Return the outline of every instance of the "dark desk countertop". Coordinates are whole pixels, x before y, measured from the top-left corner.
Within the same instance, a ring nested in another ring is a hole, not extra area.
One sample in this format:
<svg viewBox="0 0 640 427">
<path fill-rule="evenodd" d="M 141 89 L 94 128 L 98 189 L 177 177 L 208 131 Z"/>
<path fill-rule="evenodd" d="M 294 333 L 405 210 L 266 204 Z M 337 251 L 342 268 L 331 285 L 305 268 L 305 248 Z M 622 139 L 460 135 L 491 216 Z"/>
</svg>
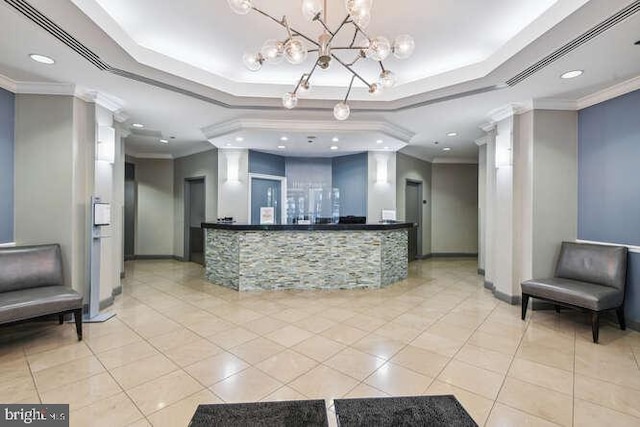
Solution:
<svg viewBox="0 0 640 427">
<path fill-rule="evenodd" d="M 370 231 L 389 230 L 413 228 L 415 224 L 403 222 L 387 223 L 346 224 L 321 224 L 299 225 L 294 224 L 272 225 L 243 224 L 231 223 L 222 223 L 202 223 L 201 227 L 205 229 L 213 229 L 239 231 L 350 231 L 359 230 Z"/>
</svg>

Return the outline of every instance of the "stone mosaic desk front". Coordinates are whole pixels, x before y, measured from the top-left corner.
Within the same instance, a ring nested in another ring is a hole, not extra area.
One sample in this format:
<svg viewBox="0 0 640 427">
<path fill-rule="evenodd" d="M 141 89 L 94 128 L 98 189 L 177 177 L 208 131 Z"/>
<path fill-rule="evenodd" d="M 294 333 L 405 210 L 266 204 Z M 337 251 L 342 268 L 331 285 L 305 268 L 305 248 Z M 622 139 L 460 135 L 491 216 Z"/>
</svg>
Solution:
<svg viewBox="0 0 640 427">
<path fill-rule="evenodd" d="M 332 289 L 380 288 L 406 278 L 408 267 L 407 247 L 408 243 L 408 231 L 413 224 L 381 224 L 293 226 L 289 225 L 253 226 L 229 224 L 205 224 L 205 259 L 206 277 L 210 282 L 241 291 L 315 288 Z"/>
</svg>

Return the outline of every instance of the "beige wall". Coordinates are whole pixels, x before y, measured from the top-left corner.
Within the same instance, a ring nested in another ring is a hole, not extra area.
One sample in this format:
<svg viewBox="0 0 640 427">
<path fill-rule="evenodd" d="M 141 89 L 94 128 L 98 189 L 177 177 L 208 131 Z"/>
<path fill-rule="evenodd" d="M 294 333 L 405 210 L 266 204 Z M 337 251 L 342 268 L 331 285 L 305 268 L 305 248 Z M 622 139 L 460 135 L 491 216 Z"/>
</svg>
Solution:
<svg viewBox="0 0 640 427">
<path fill-rule="evenodd" d="M 432 167 L 432 252 L 436 254 L 456 253 L 465 254 L 476 254 L 478 250 L 478 164 L 446 164 L 434 163 Z"/>
<path fill-rule="evenodd" d="M 431 253 L 431 235 L 432 229 L 431 208 L 432 204 L 431 189 L 432 164 L 430 163 L 401 153 L 397 153 L 396 163 L 397 175 L 396 185 L 397 215 L 398 220 L 405 220 L 406 200 L 406 181 L 410 180 L 422 183 L 422 198 L 428 202 L 423 206 L 422 217 L 422 254 L 418 255 L 427 255 Z"/>
<path fill-rule="evenodd" d="M 184 257 L 184 215 L 185 211 L 184 198 L 185 180 L 188 178 L 204 178 L 205 184 L 205 220 L 211 222 L 215 222 L 218 214 L 217 204 L 218 172 L 217 174 L 218 160 L 218 152 L 216 148 L 211 150 L 180 158 L 174 160 L 174 231 L 175 235 L 173 252 L 176 257 Z"/>
<path fill-rule="evenodd" d="M 550 111 L 534 110 L 533 144 L 533 163 L 532 250 L 532 277 L 545 277 L 552 275 L 561 240 L 574 241 L 577 237 L 578 156 L 577 151 L 578 142 L 577 127 L 578 113 L 573 111 Z"/>
<path fill-rule="evenodd" d="M 136 166 L 137 202 L 135 232 L 135 254 L 145 256 L 173 256 L 174 242 L 174 208 L 173 193 L 174 189 L 173 166 L 173 159 L 147 159 L 135 158 L 134 162 Z"/>
<path fill-rule="evenodd" d="M 93 189 L 93 164 L 95 137 L 94 106 L 68 96 L 32 95 L 16 95 L 15 162 L 15 217 L 14 234 L 17 245 L 53 243 L 58 243 L 62 246 L 65 281 L 82 294 L 88 285 L 88 272 L 87 267 L 90 194 Z"/>
</svg>

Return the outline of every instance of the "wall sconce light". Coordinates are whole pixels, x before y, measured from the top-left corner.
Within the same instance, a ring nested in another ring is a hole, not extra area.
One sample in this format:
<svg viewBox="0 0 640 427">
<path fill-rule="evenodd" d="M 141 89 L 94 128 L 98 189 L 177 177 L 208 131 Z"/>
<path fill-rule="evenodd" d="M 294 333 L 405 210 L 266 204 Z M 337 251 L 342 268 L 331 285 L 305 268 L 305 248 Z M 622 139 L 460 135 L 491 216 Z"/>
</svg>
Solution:
<svg viewBox="0 0 640 427">
<path fill-rule="evenodd" d="M 376 157 L 376 184 L 388 183 L 388 160 L 387 156 L 380 155 Z"/>
<path fill-rule="evenodd" d="M 232 152 L 226 152 L 227 166 L 227 182 L 235 182 L 239 181 L 239 171 L 240 153 Z"/>
<path fill-rule="evenodd" d="M 503 134 L 498 133 L 496 136 L 495 149 L 495 165 L 498 169 L 499 167 L 512 166 L 513 164 L 513 148 L 512 135 L 510 132 L 506 132 Z"/>
<path fill-rule="evenodd" d="M 111 127 L 103 126 L 98 127 L 98 139 L 96 149 L 96 160 L 101 161 L 105 161 L 111 164 L 113 164 L 115 160 L 115 129 Z"/>
</svg>

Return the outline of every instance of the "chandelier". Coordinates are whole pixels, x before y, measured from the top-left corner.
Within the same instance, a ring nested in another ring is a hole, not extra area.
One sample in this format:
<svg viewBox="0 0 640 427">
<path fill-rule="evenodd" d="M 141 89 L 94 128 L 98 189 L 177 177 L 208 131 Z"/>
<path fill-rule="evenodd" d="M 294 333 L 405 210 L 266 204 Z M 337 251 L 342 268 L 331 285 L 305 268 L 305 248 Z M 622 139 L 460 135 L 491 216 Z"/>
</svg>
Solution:
<svg viewBox="0 0 640 427">
<path fill-rule="evenodd" d="M 392 54 L 399 59 L 408 58 L 413 53 L 415 45 L 413 38 L 408 35 L 397 36 L 393 42 L 383 36 L 372 37 L 365 31 L 371 19 L 372 0 L 344 0 L 347 15 L 333 32 L 326 23 L 327 0 L 302 0 L 302 13 L 307 21 L 320 23 L 322 34 L 315 39 L 300 32 L 290 26 L 286 16 L 278 19 L 255 7 L 252 0 L 227 0 L 230 7 L 236 14 L 245 15 L 254 11 L 275 22 L 287 31 L 284 40 L 270 39 L 265 42 L 259 52 L 243 54 L 243 62 L 250 71 L 259 71 L 265 63 L 278 64 L 285 58 L 292 64 L 301 64 L 306 60 L 309 53 L 317 54 L 317 58 L 311 70 L 300 77 L 293 91 L 284 94 L 282 101 L 285 108 L 292 109 L 296 107 L 299 94 L 310 89 L 311 78 L 318 68 L 325 71 L 334 60 L 351 73 L 351 80 L 344 99 L 335 105 L 333 112 L 336 120 L 346 120 L 350 114 L 348 99 L 355 80 L 360 80 L 368 89 L 370 95 L 379 95 L 383 89 L 393 87 L 396 83 L 396 75 L 382 64 Z M 380 73 L 375 82 L 368 81 L 354 69 L 354 65 L 361 60 L 369 60 L 379 62 Z M 335 46 L 331 43 L 341 31 L 349 31 L 353 31 L 350 44 L 345 46 Z M 335 55 L 336 50 L 350 52 L 354 58 L 349 61 L 345 61 Z"/>
</svg>

